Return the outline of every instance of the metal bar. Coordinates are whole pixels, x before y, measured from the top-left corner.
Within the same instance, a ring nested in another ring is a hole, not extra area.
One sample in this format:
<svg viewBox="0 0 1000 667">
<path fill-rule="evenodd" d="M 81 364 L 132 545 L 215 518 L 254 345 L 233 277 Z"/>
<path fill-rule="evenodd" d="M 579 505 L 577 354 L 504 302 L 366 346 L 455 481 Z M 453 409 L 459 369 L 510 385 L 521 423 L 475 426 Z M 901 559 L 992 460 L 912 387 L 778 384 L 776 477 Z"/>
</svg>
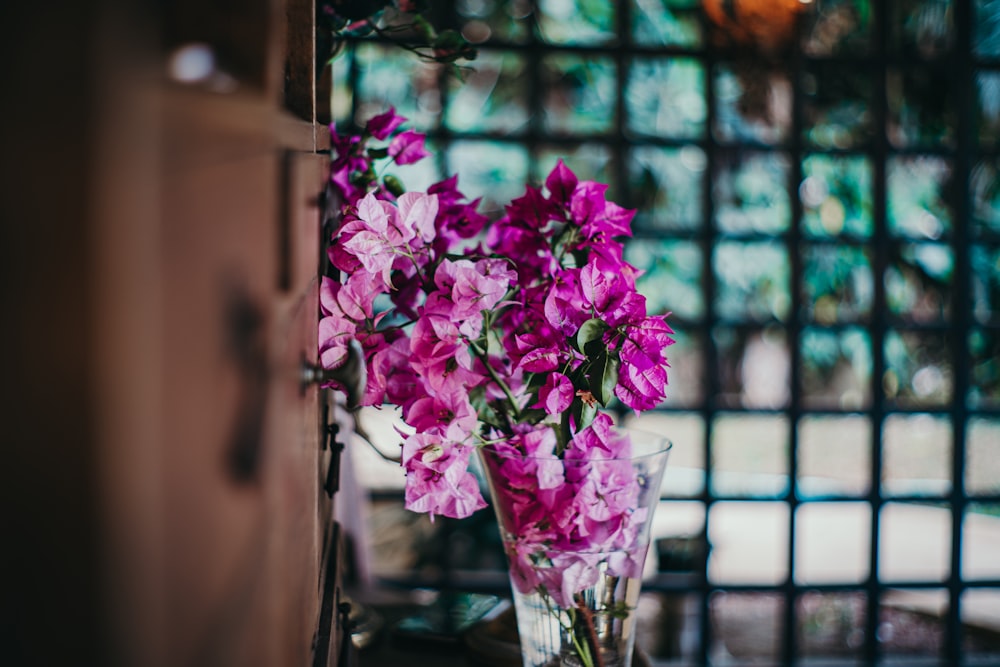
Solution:
<svg viewBox="0 0 1000 667">
<path fill-rule="evenodd" d="M 962 570 L 963 528 L 967 500 L 964 479 L 965 471 L 968 412 L 966 398 L 969 389 L 971 368 L 968 334 L 973 323 L 969 225 L 971 214 L 969 186 L 976 140 L 972 132 L 976 125 L 975 90 L 975 75 L 972 64 L 973 20 L 971 2 L 957 2 L 953 4 L 956 36 L 951 55 L 953 59 L 952 74 L 955 78 L 957 116 L 956 129 L 956 151 L 953 175 L 955 184 L 953 208 L 954 224 L 953 242 L 954 264 L 950 332 L 954 381 L 952 403 L 952 440 L 951 539 L 950 568 L 948 580 L 949 605 L 947 609 L 944 658 L 953 664 L 959 664 L 962 659 L 962 610 L 961 599 L 965 586 Z"/>
<path fill-rule="evenodd" d="M 874 33 L 872 108 L 874 120 L 873 137 L 873 201 L 874 231 L 872 240 L 874 288 L 871 324 L 872 366 L 871 389 L 872 403 L 870 415 L 872 422 L 871 457 L 871 487 L 868 500 L 871 506 L 869 574 L 865 586 L 867 597 L 865 628 L 864 659 L 870 665 L 876 664 L 881 656 L 878 634 L 882 587 L 879 575 L 879 556 L 880 514 L 883 503 L 881 491 L 882 463 L 882 437 L 885 418 L 885 398 L 882 386 L 882 379 L 885 369 L 884 342 L 887 329 L 887 317 L 886 296 L 883 278 L 888 262 L 887 202 L 886 163 L 888 156 L 888 142 L 885 129 L 888 116 L 886 93 L 887 46 L 890 35 L 888 3 L 872 3 Z"/>
<path fill-rule="evenodd" d="M 701 56 L 703 65 L 706 105 L 705 129 L 702 146 L 706 157 L 705 173 L 708 177 L 702 181 L 702 204 L 704 233 L 701 238 L 702 264 L 702 296 L 705 310 L 702 334 L 704 342 L 704 360 L 706 376 L 704 400 L 700 408 L 704 426 L 703 452 L 705 472 L 701 499 L 704 505 L 704 521 L 702 530 L 707 541 L 710 534 L 712 505 L 715 501 L 713 486 L 713 456 L 712 445 L 718 396 L 721 390 L 717 348 L 713 335 L 716 314 L 714 310 L 716 284 L 713 263 L 713 251 L 718 233 L 715 224 L 715 213 L 711 183 L 716 169 L 718 148 L 713 131 L 716 103 L 713 78 L 717 61 L 715 54 L 708 49 Z M 695 659 L 699 665 L 709 666 L 713 637 L 711 610 L 711 588 L 708 570 L 708 557 L 700 563 L 699 582 L 699 606 L 700 638 Z M 702 15 L 702 31 L 707 35 L 707 19 Z"/>
</svg>

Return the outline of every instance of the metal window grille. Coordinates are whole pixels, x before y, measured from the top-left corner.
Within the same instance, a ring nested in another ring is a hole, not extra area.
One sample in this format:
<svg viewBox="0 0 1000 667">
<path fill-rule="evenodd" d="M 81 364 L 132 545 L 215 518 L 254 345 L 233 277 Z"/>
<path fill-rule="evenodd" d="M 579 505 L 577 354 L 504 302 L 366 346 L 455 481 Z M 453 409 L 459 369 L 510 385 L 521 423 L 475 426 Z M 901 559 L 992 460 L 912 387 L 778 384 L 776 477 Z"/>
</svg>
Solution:
<svg viewBox="0 0 1000 667">
<path fill-rule="evenodd" d="M 760 664 L 755 657 L 719 657 L 719 609 L 726 596 L 767 596 L 777 604 L 765 609 L 777 631 L 769 661 L 792 666 L 826 656 L 869 666 L 896 659 L 905 664 L 987 664 L 1000 658 L 995 643 L 984 649 L 974 641 L 975 609 L 1000 615 L 1000 556 L 972 530 L 979 517 L 1000 516 L 1000 113 L 1000 3 L 995 0 L 814 0 L 795 9 L 796 31 L 785 45 L 740 44 L 738 29 L 711 19 L 709 4 L 738 27 L 740 6 L 766 3 L 678 0 L 605 2 L 466 1 L 439 5 L 436 18 L 480 42 L 472 94 L 444 68 L 428 66 L 375 40 L 354 40 L 334 62 L 333 118 L 344 128 L 393 104 L 428 136 L 439 161 L 434 169 L 409 175 L 419 185 L 459 171 L 461 189 L 494 207 L 542 177 L 561 154 L 581 176 L 610 183 L 609 198 L 638 210 L 630 252 L 647 274 L 646 292 L 675 311 L 673 398 L 657 411 L 668 423 L 694 424 L 695 437 L 683 443 L 702 462 L 703 478 L 676 494 L 667 486 L 664 503 L 700 507 L 697 532 L 714 541 L 726 510 L 777 507 L 779 540 L 771 546 L 777 574 L 767 580 L 719 581 L 707 556 L 688 577 L 661 576 L 645 588 L 695 600 L 698 638 L 679 664 Z M 857 578 L 805 571 L 804 542 L 823 530 L 830 507 L 863 537 Z M 900 554 L 887 536 L 904 529 L 900 512 L 931 507 L 939 520 L 939 574 L 889 568 L 889 557 L 920 563 L 931 554 Z M 920 627 L 936 637 L 929 650 L 891 641 L 888 600 L 903 591 L 936 595 L 939 616 Z M 749 449 L 772 462 L 771 473 L 749 485 L 726 470 L 756 422 L 778 435 Z M 839 614 L 846 638 L 835 647 L 816 646 L 807 626 L 823 625 L 823 605 Z M 861 464 L 861 481 L 817 487 L 824 462 Z M 937 461 L 937 474 L 906 471 L 915 459 Z M 477 77 L 493 77 L 486 93 L 474 100 Z M 750 345 L 775 352 L 752 364 Z"/>
</svg>

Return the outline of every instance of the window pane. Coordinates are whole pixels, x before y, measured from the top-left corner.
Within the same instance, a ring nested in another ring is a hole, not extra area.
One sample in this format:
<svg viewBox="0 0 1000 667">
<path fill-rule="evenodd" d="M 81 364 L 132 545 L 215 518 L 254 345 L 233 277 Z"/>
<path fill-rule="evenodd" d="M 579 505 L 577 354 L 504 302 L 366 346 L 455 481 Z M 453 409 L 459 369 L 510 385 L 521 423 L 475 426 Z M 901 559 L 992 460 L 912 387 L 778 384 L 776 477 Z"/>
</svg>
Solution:
<svg viewBox="0 0 1000 667">
<path fill-rule="evenodd" d="M 869 108 L 872 86 L 871 71 L 862 71 L 823 61 L 814 61 L 808 64 L 802 80 L 802 89 L 804 96 L 804 117 L 805 123 L 804 138 L 811 144 L 821 148 L 847 148 L 860 146 L 871 138 L 872 120 Z"/>
<path fill-rule="evenodd" d="M 947 494 L 951 488 L 952 433 L 950 420 L 925 414 L 888 416 L 884 425 L 883 444 L 883 467 L 882 490 L 885 495 L 912 495 L 939 496 Z"/>
<path fill-rule="evenodd" d="M 801 584 L 859 583 L 867 579 L 869 567 L 871 523 L 871 507 L 868 503 L 856 502 L 820 503 L 805 503 L 796 511 L 795 582 Z"/>
<path fill-rule="evenodd" d="M 788 176 L 788 162 L 785 155 L 778 153 L 749 153 L 741 152 L 721 156 L 718 172 L 713 179 L 713 197 L 717 226 L 721 232 L 742 233 L 755 232 L 771 234 L 779 233 L 788 229 L 791 215 L 787 190 Z"/>
<path fill-rule="evenodd" d="M 1000 332 L 996 329 L 986 329 L 974 328 L 969 335 L 969 345 L 971 361 L 971 380 L 969 392 L 969 407 L 984 409 L 1000 407 Z"/>
<path fill-rule="evenodd" d="M 682 46 L 693 47 L 700 46 L 702 42 L 702 31 L 697 9 L 697 0 L 631 0 L 632 8 L 632 39 L 639 46 Z"/>
<path fill-rule="evenodd" d="M 911 322 L 941 322 L 950 316 L 954 261 L 951 248 L 947 245 L 926 243 L 922 244 L 902 244 L 897 247 L 885 274 L 886 299 L 891 313 Z"/>
<path fill-rule="evenodd" d="M 437 85 L 439 66 L 421 61 L 402 49 L 372 44 L 359 44 L 356 52 L 359 74 L 356 96 L 358 100 L 357 120 L 363 121 L 387 110 L 390 106 L 395 107 L 397 113 L 408 118 L 410 127 L 425 133 L 439 124 L 441 116 L 441 95 Z"/>
<path fill-rule="evenodd" d="M 967 664 L 974 665 L 1000 664 L 1000 645 L 995 634 L 997 611 L 1000 607 L 1000 588 L 984 587 L 964 590 L 960 598 L 960 613 L 964 624 L 962 646 Z"/>
<path fill-rule="evenodd" d="M 962 560 L 962 575 L 964 579 L 973 581 L 992 580 L 1000 581 L 1000 558 L 996 558 L 1000 551 L 1000 504 L 972 503 L 967 507 L 963 517 L 962 534 L 963 543 Z M 1000 606 L 995 608 L 1000 610 Z"/>
<path fill-rule="evenodd" d="M 716 65 L 714 79 L 715 100 L 717 105 L 714 131 L 719 139 L 725 141 L 741 140 L 756 141 L 773 144 L 784 140 L 787 136 L 791 121 L 791 84 L 785 72 L 755 69 L 745 61 Z"/>
<path fill-rule="evenodd" d="M 551 44 L 606 44 L 615 42 L 617 36 L 615 3 L 607 1 L 581 0 L 540 0 L 537 4 L 537 17 L 540 36 L 545 41 Z"/>
<path fill-rule="evenodd" d="M 807 318 L 814 321 L 827 324 L 865 319 L 869 316 L 873 297 L 873 282 L 869 248 L 842 245 L 806 245 L 803 250 L 803 275 L 802 282 L 804 311 Z"/>
<path fill-rule="evenodd" d="M 944 581 L 949 574 L 950 549 L 951 511 L 944 508 L 921 504 L 890 502 L 882 507 L 879 540 L 879 573 L 883 581 L 908 581 L 937 582 Z"/>
<path fill-rule="evenodd" d="M 786 601 L 780 593 L 747 593 L 719 592 L 713 594 L 709 600 L 712 637 L 718 637 L 721 644 L 720 653 L 725 650 L 726 661 L 717 664 L 739 665 L 775 665 L 781 654 L 781 632 Z"/>
<path fill-rule="evenodd" d="M 661 312 L 672 311 L 675 316 L 688 320 L 696 320 L 704 315 L 704 305 L 700 288 L 702 269 L 702 251 L 695 242 L 654 239 L 631 239 L 625 243 L 625 260 L 647 272 L 636 280 L 639 291 L 647 297 L 647 312 Z"/>
<path fill-rule="evenodd" d="M 788 568 L 789 508 L 785 502 L 719 502 L 712 505 L 709 511 L 709 541 L 711 548 L 708 571 L 710 582 L 717 584 L 778 584 L 785 580 Z M 763 633 L 763 626 L 757 629 Z"/>
<path fill-rule="evenodd" d="M 694 497 L 704 492 L 704 444 L 705 421 L 700 415 L 692 413 L 647 411 L 637 415 L 631 413 L 625 416 L 623 422 L 626 427 L 662 434 L 669 438 L 673 444 L 664 478 L 662 493 L 663 497 Z M 672 518 L 664 516 L 682 504 L 672 503 L 667 507 L 661 507 L 654 517 L 654 525 L 659 526 L 672 523 Z M 700 532 L 704 519 L 703 515 L 690 532 Z M 705 506 L 698 503 L 702 510 Z"/>
<path fill-rule="evenodd" d="M 945 635 L 945 618 L 947 614 L 948 592 L 942 589 L 922 590 L 891 590 L 883 597 L 879 613 L 878 638 L 886 659 L 884 664 L 926 665 L 934 664 L 944 666 L 933 657 L 929 663 L 923 661 L 928 657 L 942 655 Z"/>
<path fill-rule="evenodd" d="M 850 328 L 840 331 L 806 327 L 801 334 L 801 384 L 804 405 L 812 408 L 861 409 L 871 406 L 870 378 L 872 371 L 871 343 L 868 332 L 860 328 Z"/>
<path fill-rule="evenodd" d="M 871 422 L 866 416 L 806 416 L 798 423 L 798 492 L 803 499 L 818 498 L 834 495 L 862 495 L 867 493 L 870 487 L 871 469 Z"/>
<path fill-rule="evenodd" d="M 702 150 L 692 145 L 677 149 L 640 146 L 632 150 L 628 163 L 631 200 L 639 210 L 634 228 L 671 230 L 682 229 L 696 229 L 702 225 L 702 181 L 705 171 L 706 158 Z"/>
<path fill-rule="evenodd" d="M 332 89 L 330 95 L 331 117 L 338 127 L 346 127 L 350 126 L 352 105 L 354 90 L 349 84 L 348 72 L 353 55 L 346 54 L 341 57 L 332 59 L 330 65 L 332 69 Z"/>
<path fill-rule="evenodd" d="M 712 334 L 718 355 L 719 392 L 715 397 L 718 405 L 760 408 L 774 408 L 787 406 L 789 397 L 789 371 L 790 363 L 786 332 L 777 326 L 764 329 L 745 329 L 719 326 L 714 329 Z"/>
<path fill-rule="evenodd" d="M 463 21 L 462 26 L 462 35 L 473 44 L 492 39 L 518 43 L 526 41 L 531 34 L 527 20 L 531 13 L 531 4 L 523 0 L 493 0 L 488 2 L 483 0 L 457 0 L 455 4 L 456 11 Z"/>
<path fill-rule="evenodd" d="M 790 304 L 789 291 L 789 262 L 787 253 L 781 244 L 772 242 L 742 242 L 725 241 L 717 244 L 713 254 L 713 268 L 718 284 L 718 296 L 715 306 L 716 313 L 721 317 L 726 318 L 761 321 L 787 318 Z"/>
<path fill-rule="evenodd" d="M 787 492 L 788 484 L 788 418 L 765 415 L 752 415 L 724 414 L 717 418 L 712 435 L 712 492 L 721 495 L 752 497 L 775 497 Z"/>
<path fill-rule="evenodd" d="M 589 57 L 566 54 L 546 56 L 542 64 L 542 81 L 544 101 L 544 126 L 546 130 L 559 134 L 578 133 L 605 133 L 613 129 L 615 123 L 616 91 L 618 86 L 613 59 L 603 57 Z"/>
<path fill-rule="evenodd" d="M 627 130 L 630 134 L 674 138 L 696 138 L 704 135 L 706 113 L 704 68 L 696 60 L 684 58 L 636 58 L 630 65 L 625 96 L 625 101 L 628 117 Z"/>
<path fill-rule="evenodd" d="M 972 495 L 981 494 L 1000 494 L 1000 418 L 996 417 L 971 418 L 968 425 L 966 451 L 965 482 L 967 492 Z"/>
<path fill-rule="evenodd" d="M 953 390 L 953 372 L 951 362 L 951 349 L 945 336 L 941 334 L 900 331 L 888 331 L 885 341 L 886 370 L 882 384 L 887 398 L 904 406 L 935 406 L 946 405 L 950 402 Z"/>
<path fill-rule="evenodd" d="M 528 154 L 524 146 L 481 141 L 457 141 L 450 146 L 447 152 L 449 172 L 461 174 L 459 186 L 469 199 L 483 197 L 479 210 L 486 214 L 499 214 L 512 199 L 523 196 L 528 173 Z"/>
<path fill-rule="evenodd" d="M 803 51 L 814 56 L 824 56 L 842 54 L 853 54 L 858 55 L 867 53 L 870 47 L 872 19 L 872 13 L 869 0 L 825 0 L 814 4 L 814 10 L 807 15 L 803 44 Z"/>
<path fill-rule="evenodd" d="M 990 232 L 996 234 L 1000 234 L 1000 160 L 983 160 L 974 165 L 970 180 L 970 189 L 972 202 L 973 230 L 980 235 Z"/>
<path fill-rule="evenodd" d="M 897 235 L 921 238 L 936 239 L 952 229 L 952 213 L 945 201 L 945 193 L 951 174 L 950 162 L 940 158 L 924 157 L 890 159 L 887 166 L 888 190 L 887 215 L 890 232 Z"/>
<path fill-rule="evenodd" d="M 996 148 L 1000 143 L 1000 72 L 992 71 L 985 71 L 976 73 L 976 92 L 978 115 L 978 137 L 981 148 Z M 997 27 L 997 34 L 1000 35 L 1000 27 Z M 1000 19 L 995 22 L 1000 26 Z M 996 40 L 1000 43 L 1000 36 Z"/>
<path fill-rule="evenodd" d="M 806 234 L 819 237 L 834 237 L 844 234 L 862 237 L 870 236 L 873 228 L 872 217 L 872 169 L 870 160 L 863 157 L 839 157 L 814 155 L 805 159 L 802 165 L 803 181 L 799 189 L 799 195 L 803 205 L 803 230 Z"/>
<path fill-rule="evenodd" d="M 1000 246 L 982 246 L 976 245 L 971 248 L 970 255 L 972 266 L 973 312 L 976 319 L 983 324 L 997 324 L 1000 317 Z"/>
<path fill-rule="evenodd" d="M 1000 57 L 1000 15 L 997 11 L 996 0 L 974 0 L 975 19 L 973 23 L 975 52 L 980 55 L 995 58 Z"/>
<path fill-rule="evenodd" d="M 669 383 L 666 400 L 661 404 L 665 407 L 682 407 L 695 408 L 703 403 L 706 397 L 705 376 L 705 335 L 703 331 L 684 329 L 676 332 L 673 337 L 676 342 L 672 347 L 676 352 L 668 351 L 670 367 L 668 373 Z"/>
<path fill-rule="evenodd" d="M 951 103 L 955 96 L 951 89 L 954 82 L 954 75 L 945 67 L 924 67 L 917 69 L 891 69 L 887 74 L 887 96 L 889 108 L 886 132 L 891 143 L 897 147 L 920 146 L 950 146 L 954 143 L 955 113 Z"/>
<path fill-rule="evenodd" d="M 891 47 L 895 54 L 906 57 L 927 58 L 938 58 L 947 54 L 954 40 L 953 12 L 950 0 L 898 0 L 890 4 L 892 10 L 890 14 Z"/>
<path fill-rule="evenodd" d="M 523 57 L 517 54 L 480 50 L 474 66 L 460 81 L 455 77 L 449 78 L 450 93 L 447 106 L 446 122 L 451 130 L 466 131 L 512 133 L 524 130 L 529 118 L 526 89 L 518 80 L 525 75 L 526 64 Z"/>
<path fill-rule="evenodd" d="M 808 658 L 831 660 L 849 658 L 858 658 L 864 646 L 867 600 L 865 594 L 856 592 L 840 593 L 807 592 L 798 599 L 796 617 L 798 640 L 802 655 Z"/>
</svg>

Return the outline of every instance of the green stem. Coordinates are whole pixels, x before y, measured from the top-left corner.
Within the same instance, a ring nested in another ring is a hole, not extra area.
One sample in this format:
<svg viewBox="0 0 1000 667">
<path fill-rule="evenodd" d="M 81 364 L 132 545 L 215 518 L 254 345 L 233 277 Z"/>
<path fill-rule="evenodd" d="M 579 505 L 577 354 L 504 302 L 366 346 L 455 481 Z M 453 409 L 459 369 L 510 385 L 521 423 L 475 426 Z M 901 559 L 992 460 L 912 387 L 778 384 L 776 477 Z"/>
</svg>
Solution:
<svg viewBox="0 0 1000 667">
<path fill-rule="evenodd" d="M 562 611 L 560 608 L 554 608 L 550 603 L 549 597 L 546 593 L 542 592 L 542 598 L 545 603 L 547 609 L 556 619 L 560 626 L 569 636 L 577 655 L 580 659 L 584 667 L 595 667 L 592 657 L 590 653 L 588 643 L 581 644 L 580 639 L 577 633 L 577 622 L 576 618 L 577 614 L 575 609 L 570 609 L 564 610 L 569 621 L 564 623 Z"/>
</svg>

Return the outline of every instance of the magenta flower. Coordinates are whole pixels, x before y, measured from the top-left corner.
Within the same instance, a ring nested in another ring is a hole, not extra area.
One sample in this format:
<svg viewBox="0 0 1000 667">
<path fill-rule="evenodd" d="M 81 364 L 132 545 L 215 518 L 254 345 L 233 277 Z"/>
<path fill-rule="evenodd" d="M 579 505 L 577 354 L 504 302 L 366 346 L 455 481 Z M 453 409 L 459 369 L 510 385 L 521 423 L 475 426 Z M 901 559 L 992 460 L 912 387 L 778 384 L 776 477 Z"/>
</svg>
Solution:
<svg viewBox="0 0 1000 667">
<path fill-rule="evenodd" d="M 371 118 L 366 125 L 366 129 L 375 139 L 384 140 L 390 136 L 392 132 L 405 122 L 406 118 L 397 114 L 394 107 L 390 107 L 387 111 Z"/>
<path fill-rule="evenodd" d="M 320 283 L 319 357 L 327 369 L 343 364 L 352 345 L 363 350 L 368 380 L 360 404 L 399 406 L 408 429 L 402 444 L 406 507 L 415 511 L 461 518 L 486 505 L 469 466 L 473 451 L 484 446 L 482 459 L 495 483 L 493 502 L 504 509 L 514 587 L 523 592 L 546 591 L 558 606 L 573 606 L 573 595 L 596 580 L 602 549 L 620 554 L 600 565 L 606 572 L 636 575 L 643 560 L 637 540 L 647 516 L 636 509 L 640 487 L 628 462 L 629 442 L 617 436 L 605 405 L 614 398 L 635 412 L 655 408 L 665 399 L 669 364 L 665 352 L 674 339 L 664 316 L 648 316 L 645 298 L 635 289 L 639 271 L 625 261 L 622 240 L 629 236 L 634 212 L 607 200 L 607 185 L 580 179 L 560 160 L 540 188 L 532 187 L 505 206 L 503 216 L 491 222 L 459 191 L 457 176 L 448 177 L 421 193 L 386 187 L 383 164 L 409 165 L 428 155 L 423 134 L 402 128 L 405 119 L 392 109 L 371 118 L 360 136 L 332 136 L 331 182 L 346 208 L 327 252 L 334 274 Z"/>
<path fill-rule="evenodd" d="M 425 135 L 409 130 L 401 133 L 394 137 L 389 146 L 388 151 L 389 155 L 395 158 L 396 163 L 400 165 L 405 165 L 414 163 L 429 155 L 424 146 Z"/>
<path fill-rule="evenodd" d="M 548 375 L 538 394 L 539 400 L 533 407 L 543 408 L 549 415 L 561 414 L 569 408 L 575 395 L 575 389 L 570 379 L 563 374 L 553 372 Z"/>
</svg>

